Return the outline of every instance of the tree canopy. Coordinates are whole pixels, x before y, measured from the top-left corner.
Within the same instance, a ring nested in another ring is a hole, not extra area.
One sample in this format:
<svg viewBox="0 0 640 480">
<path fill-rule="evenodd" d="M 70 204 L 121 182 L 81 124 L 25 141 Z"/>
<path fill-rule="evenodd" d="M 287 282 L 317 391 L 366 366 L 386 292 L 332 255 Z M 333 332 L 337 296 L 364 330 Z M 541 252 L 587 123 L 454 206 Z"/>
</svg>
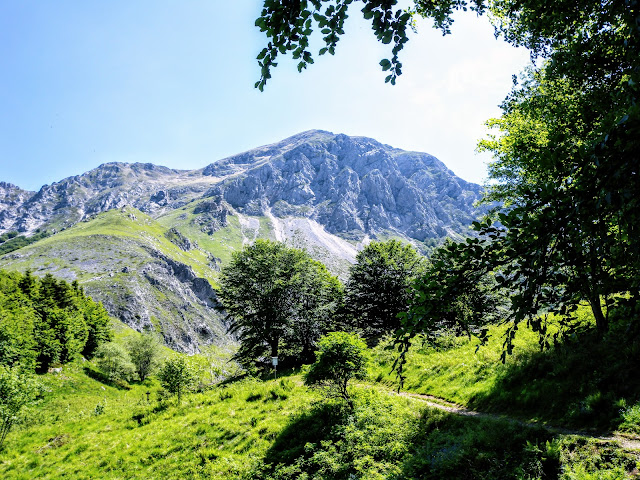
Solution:
<svg viewBox="0 0 640 480">
<path fill-rule="evenodd" d="M 20 365 L 25 368 L 45 371 L 52 363 L 66 363 L 79 354 L 91 357 L 98 345 L 110 339 L 109 317 L 103 306 L 86 296 L 77 282 L 69 283 L 59 280 L 48 274 L 41 279 L 35 277 L 28 271 L 23 274 L 0 271 L 0 363 L 9 366 Z"/>
<path fill-rule="evenodd" d="M 424 271 L 424 259 L 409 245 L 396 240 L 391 240 L 384 242 L 374 241 L 365 246 L 357 255 L 355 264 L 351 266 L 349 279 L 345 288 L 345 306 L 347 313 L 349 327 L 358 330 L 370 344 L 377 342 L 382 335 L 393 333 L 400 325 L 398 314 L 406 310 L 412 295 L 410 289 L 412 282 Z"/>
<path fill-rule="evenodd" d="M 364 379 L 367 373 L 368 351 L 365 342 L 356 334 L 344 332 L 331 332 L 319 340 L 318 345 L 319 349 L 316 354 L 316 360 L 309 368 L 305 375 L 304 384 L 324 388 L 328 396 L 341 399 L 350 402 L 348 391 L 348 384 L 351 379 Z"/>
<path fill-rule="evenodd" d="M 258 239 L 255 243 L 234 254 L 231 263 L 223 269 L 218 293 L 221 303 L 230 317 L 231 325 L 230 331 L 238 335 L 241 345 L 236 357 L 246 367 L 257 361 L 265 363 L 267 354 L 276 358 L 282 350 L 289 358 L 298 357 L 298 363 L 308 359 L 313 353 L 317 339 L 326 331 L 326 327 L 341 299 L 342 289 L 340 282 L 327 271 L 325 266 L 314 260 L 304 251 L 289 247 L 280 242 Z"/>
</svg>

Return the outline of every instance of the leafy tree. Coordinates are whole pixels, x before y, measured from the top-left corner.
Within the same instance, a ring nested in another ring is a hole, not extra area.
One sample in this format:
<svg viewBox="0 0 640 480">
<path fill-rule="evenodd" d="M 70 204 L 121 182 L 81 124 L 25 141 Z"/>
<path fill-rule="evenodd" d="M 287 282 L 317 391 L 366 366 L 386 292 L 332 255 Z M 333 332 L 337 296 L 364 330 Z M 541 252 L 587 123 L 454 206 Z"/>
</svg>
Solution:
<svg viewBox="0 0 640 480">
<path fill-rule="evenodd" d="M 21 280 L 18 274 L 10 274 L 0 271 L 0 364 L 10 367 L 19 365 L 28 370 L 33 370 L 36 365 L 36 349 L 37 343 L 33 333 L 34 327 L 37 321 L 36 313 L 31 301 L 22 291 L 19 286 Z"/>
<path fill-rule="evenodd" d="M 395 335 L 396 344 L 400 347 L 400 354 L 394 365 L 401 385 L 404 381 L 403 368 L 406 361 L 406 354 L 413 338 L 417 334 L 422 334 L 424 340 L 432 344 L 437 342 L 439 336 L 447 333 L 475 335 L 483 342 L 487 340 L 487 325 L 497 323 L 505 319 L 507 312 L 507 303 L 503 290 L 495 279 L 493 273 L 479 266 L 476 258 L 466 254 L 480 248 L 481 241 L 476 238 L 469 238 L 464 242 L 458 243 L 449 241 L 434 250 L 422 275 L 413 282 L 412 295 L 407 311 L 399 315 L 400 325 Z"/>
<path fill-rule="evenodd" d="M 129 380 L 135 371 L 135 368 L 127 351 L 122 345 L 114 342 L 101 344 L 96 351 L 95 360 L 99 368 L 108 376 L 111 381 L 122 380 Z"/>
<path fill-rule="evenodd" d="M 331 275 L 324 264 L 308 258 L 304 263 L 298 278 L 299 286 L 295 291 L 297 305 L 290 323 L 283 338 L 284 342 L 284 351 L 288 357 L 297 359 L 295 364 L 310 363 L 315 359 L 314 352 L 317 341 L 329 328 L 334 320 L 334 315 L 342 304 L 343 292 L 343 286 L 337 277 Z"/>
<path fill-rule="evenodd" d="M 160 370 L 158 376 L 163 387 L 172 394 L 176 394 L 178 398 L 178 404 L 180 404 L 182 395 L 195 381 L 195 377 L 189 365 L 182 355 L 166 361 Z"/>
<path fill-rule="evenodd" d="M 351 402 L 347 387 L 350 380 L 365 378 L 367 373 L 368 351 L 365 342 L 356 334 L 344 332 L 332 332 L 321 338 L 318 342 L 318 350 L 316 354 L 316 361 L 309 367 L 304 380 L 306 385 L 324 388 L 329 396 Z"/>
<path fill-rule="evenodd" d="M 288 247 L 282 243 L 258 239 L 255 243 L 234 254 L 231 263 L 223 269 L 218 294 L 221 302 L 231 320 L 230 332 L 238 334 L 241 345 L 236 358 L 242 365 L 249 366 L 269 355 L 277 357 L 284 341 L 290 353 L 310 351 L 324 328 L 324 324 L 338 304 L 341 290 L 339 282 L 329 274 L 324 266 L 312 260 L 306 252 Z"/>
<path fill-rule="evenodd" d="M 131 338 L 128 342 L 127 347 L 130 359 L 140 380 L 143 381 L 158 367 L 158 359 L 160 352 L 160 345 L 157 339 L 150 333 L 146 332 L 141 335 Z"/>
<path fill-rule="evenodd" d="M 411 294 L 410 285 L 424 269 L 424 259 L 409 245 L 404 245 L 396 239 L 383 242 L 370 242 L 356 257 L 356 262 L 350 269 L 350 276 L 345 289 L 345 306 L 351 319 L 350 326 L 361 332 L 369 344 L 376 344 L 382 335 L 394 332 L 400 325 L 397 315 L 407 309 Z"/>
<path fill-rule="evenodd" d="M 25 373 L 17 368 L 10 368 L 0 365 L 0 450 L 2 449 L 7 435 L 13 426 L 24 417 L 28 409 L 36 404 L 39 395 L 41 394 L 42 388 L 35 378 L 30 375 Z"/>
</svg>

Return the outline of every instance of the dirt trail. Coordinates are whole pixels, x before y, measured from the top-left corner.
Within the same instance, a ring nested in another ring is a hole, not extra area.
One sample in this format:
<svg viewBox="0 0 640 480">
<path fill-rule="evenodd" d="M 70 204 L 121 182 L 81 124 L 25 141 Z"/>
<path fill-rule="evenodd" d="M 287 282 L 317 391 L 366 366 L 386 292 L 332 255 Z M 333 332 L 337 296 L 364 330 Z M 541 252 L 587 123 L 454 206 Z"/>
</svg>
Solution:
<svg viewBox="0 0 640 480">
<path fill-rule="evenodd" d="M 403 392 L 398 395 L 417 399 L 425 403 L 430 407 L 449 412 L 458 415 L 473 417 L 507 421 L 525 427 L 534 427 L 543 428 L 552 433 L 566 435 L 577 435 L 592 438 L 604 442 L 616 442 L 624 449 L 640 455 L 640 437 L 618 433 L 614 433 L 609 435 L 601 435 L 583 431 L 556 427 L 538 423 L 524 421 L 507 416 L 489 413 L 475 411 L 430 395 Z M 396 395 L 397 393 L 389 391 Z"/>
</svg>

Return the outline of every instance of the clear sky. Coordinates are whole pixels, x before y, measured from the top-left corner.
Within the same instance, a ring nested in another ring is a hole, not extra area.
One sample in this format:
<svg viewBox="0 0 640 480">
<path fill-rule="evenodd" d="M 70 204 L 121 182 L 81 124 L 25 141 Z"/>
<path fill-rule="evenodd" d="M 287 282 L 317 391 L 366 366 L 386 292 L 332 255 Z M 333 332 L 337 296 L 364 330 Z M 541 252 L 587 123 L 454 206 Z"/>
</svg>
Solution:
<svg viewBox="0 0 640 480">
<path fill-rule="evenodd" d="M 335 56 L 322 56 L 307 70 L 299 75 L 292 61 L 281 60 L 263 94 L 253 88 L 260 73 L 255 58 L 266 41 L 254 24 L 263 3 L 258 0 L 141 0 L 79 1 L 3 0 L 0 4 L 0 179 L 30 190 L 84 172 L 106 162 L 149 162 L 174 168 L 200 168 L 216 160 L 313 128 L 371 137 L 398 148 L 427 152 L 438 157 L 462 178 L 482 184 L 489 156 L 474 154 L 476 143 L 484 134 L 484 120 L 500 115 L 499 105 L 511 87 L 511 77 L 528 63 L 528 52 L 495 39 L 489 21 L 470 13 L 457 18 L 451 35 L 445 37 L 422 21 L 401 55 L 403 73 L 395 87 L 385 83 L 378 61 L 389 56 L 389 47 L 379 44 L 354 7 Z"/>
</svg>

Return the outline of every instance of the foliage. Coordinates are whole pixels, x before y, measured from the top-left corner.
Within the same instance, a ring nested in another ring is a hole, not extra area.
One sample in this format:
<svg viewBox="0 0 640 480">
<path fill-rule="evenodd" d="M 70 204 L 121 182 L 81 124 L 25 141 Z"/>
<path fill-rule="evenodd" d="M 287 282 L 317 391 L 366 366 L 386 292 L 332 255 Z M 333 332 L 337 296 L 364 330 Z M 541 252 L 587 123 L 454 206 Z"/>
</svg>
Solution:
<svg viewBox="0 0 640 480">
<path fill-rule="evenodd" d="M 486 326 L 501 321 L 504 312 L 502 295 L 492 275 L 485 269 L 477 268 L 474 258 L 464 254 L 479 248 L 480 242 L 477 238 L 469 238 L 463 243 L 448 242 L 434 250 L 422 276 L 415 280 L 408 311 L 399 313 L 400 325 L 395 333 L 396 341 L 401 347 L 401 352 L 396 366 L 401 383 L 403 378 L 402 370 L 405 362 L 405 355 L 415 335 L 422 334 L 426 342 L 433 342 L 445 332 L 478 336 L 483 343 L 486 339 Z"/>
<path fill-rule="evenodd" d="M 111 381 L 122 380 L 130 380 L 135 371 L 135 368 L 127 351 L 123 346 L 115 342 L 109 342 L 101 345 L 96 351 L 95 360 L 97 365 L 108 377 Z"/>
<path fill-rule="evenodd" d="M 236 357 L 245 367 L 263 361 L 268 354 L 277 358 L 282 343 L 284 352 L 293 363 L 300 363 L 311 356 L 317 339 L 327 329 L 327 325 L 341 298 L 342 288 L 337 278 L 331 276 L 323 265 L 311 259 L 306 252 L 285 246 L 283 243 L 260 239 L 235 254 L 230 264 L 223 269 L 220 281 L 219 298 L 232 322 L 230 332 L 238 334 L 241 345 Z"/>
<path fill-rule="evenodd" d="M 70 362 L 77 354 L 91 355 L 97 346 L 110 338 L 109 318 L 103 306 L 86 296 L 77 282 L 69 284 L 48 274 L 41 279 L 36 278 L 28 271 L 23 274 L 0 271 L 0 364 L 10 366 L 19 364 L 28 369 L 36 368 L 40 371 L 46 371 L 52 364 Z"/>
<path fill-rule="evenodd" d="M 384 242 L 373 241 L 357 254 L 355 264 L 350 268 L 349 279 L 345 287 L 345 308 L 348 312 L 348 325 L 360 332 L 370 345 L 377 343 L 382 335 L 394 332 L 401 325 L 397 315 L 406 310 L 411 296 L 410 286 L 412 282 L 424 269 L 424 259 L 409 245 L 404 245 L 395 239 Z"/>
<path fill-rule="evenodd" d="M 320 29 L 325 46 L 319 50 L 319 56 L 328 53 L 333 55 L 340 36 L 344 34 L 344 23 L 351 0 L 332 1 L 322 0 L 283 2 L 272 0 L 265 0 L 261 15 L 254 24 L 271 39 L 268 44 L 257 57 L 261 71 L 261 79 L 254 85 L 262 91 L 271 75 L 271 67 L 275 67 L 278 54 L 291 53 L 293 59 L 299 60 L 297 67 L 299 72 L 314 62 L 309 46 L 309 39 L 316 25 Z M 397 56 L 408 40 L 406 32 L 411 20 L 411 13 L 400 10 L 392 11 L 397 1 L 370 0 L 365 2 L 362 12 L 365 19 L 371 20 L 373 30 L 378 40 L 385 44 L 393 43 L 391 60 L 381 60 L 382 70 L 390 72 L 385 81 L 395 85 L 396 77 L 401 74 L 402 65 Z M 321 7 L 323 3 L 328 4 L 325 10 Z M 309 2 L 314 9 L 309 8 Z"/>
<path fill-rule="evenodd" d="M 162 385 L 169 393 L 177 395 L 180 405 L 183 393 L 194 383 L 195 379 L 192 369 L 183 356 L 179 356 L 174 358 L 166 360 L 159 372 L 158 375 Z"/>
<path fill-rule="evenodd" d="M 21 371 L 17 368 L 10 368 L 0 365 L 0 450 L 2 450 L 7 435 L 14 425 L 20 421 L 25 414 L 27 409 L 34 406 L 41 391 L 41 385 L 32 376 Z"/>
<path fill-rule="evenodd" d="M 155 336 L 148 332 L 144 332 L 143 335 L 131 337 L 127 344 L 127 348 L 130 359 L 140 380 L 144 381 L 158 366 L 160 350 L 160 345 Z"/>
<path fill-rule="evenodd" d="M 316 361 L 310 366 L 305 375 L 305 384 L 311 386 L 318 386 L 324 388 L 329 396 L 342 399 L 350 403 L 350 397 L 347 389 L 349 381 L 353 379 L 365 379 L 367 372 L 368 352 L 365 342 L 357 335 L 345 332 L 332 332 L 321 338 L 318 342 L 318 350 L 316 354 Z"/>
</svg>

